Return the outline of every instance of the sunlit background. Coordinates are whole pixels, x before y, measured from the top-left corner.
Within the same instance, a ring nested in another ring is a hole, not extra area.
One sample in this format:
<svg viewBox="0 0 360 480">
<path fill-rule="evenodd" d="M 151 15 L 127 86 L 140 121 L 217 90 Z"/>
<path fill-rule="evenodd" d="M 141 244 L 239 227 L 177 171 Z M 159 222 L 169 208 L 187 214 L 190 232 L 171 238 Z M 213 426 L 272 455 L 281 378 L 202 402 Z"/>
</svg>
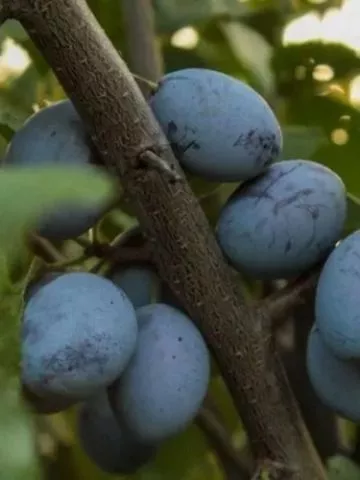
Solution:
<svg viewBox="0 0 360 480">
<path fill-rule="evenodd" d="M 345 0 L 339 8 L 329 8 L 322 14 L 315 10 L 298 17 L 288 23 L 282 33 L 282 42 L 283 46 L 290 45 L 303 44 L 310 41 L 316 41 L 330 44 L 334 43 L 342 45 L 353 50 L 360 56 L 360 0 Z M 178 48 L 191 50 L 197 46 L 199 40 L 199 36 L 195 28 L 187 26 L 174 33 L 171 40 L 172 45 Z M 347 95 L 350 103 L 356 107 L 360 107 L 360 75 L 356 75 L 350 81 L 346 92 L 339 84 L 327 84 L 327 92 L 333 92 L 343 95 Z M 331 82 L 334 76 L 334 71 L 331 65 L 325 64 L 320 64 L 313 67 L 313 78 L 319 82 Z M 345 145 L 348 140 L 348 132 L 341 127 L 332 131 L 331 140 L 338 145 Z M 296 74 L 299 79 L 302 75 L 304 67 L 299 66 Z M 326 2 L 326 0 L 313 0 L 309 2 L 318 5 Z M 238 0 L 244 3 L 248 0 Z"/>
<path fill-rule="evenodd" d="M 340 8 L 328 8 L 323 15 L 314 10 L 303 15 L 289 22 L 283 31 L 282 38 L 283 45 L 301 44 L 315 40 L 327 43 L 337 43 L 352 49 L 360 56 L 360 0 L 345 0 Z M 4 41 L 2 54 L 0 58 L 0 81 L 3 81 L 10 76 L 20 74 L 29 66 L 30 58 L 26 51 L 12 39 L 8 38 Z M 172 36 L 171 44 L 175 47 L 187 50 L 195 49 L 199 41 L 199 35 L 196 29 L 190 25 L 177 30 Z M 316 65 L 313 71 L 313 78 L 320 82 L 328 82 L 332 80 L 334 73 L 331 65 Z M 360 106 L 360 74 L 352 79 L 348 93 L 350 102 L 356 106 Z M 310 0 L 315 6 L 326 2 L 326 0 Z M 246 4 L 246 0 L 237 0 Z M 298 73 L 301 77 L 301 68 Z"/>
</svg>

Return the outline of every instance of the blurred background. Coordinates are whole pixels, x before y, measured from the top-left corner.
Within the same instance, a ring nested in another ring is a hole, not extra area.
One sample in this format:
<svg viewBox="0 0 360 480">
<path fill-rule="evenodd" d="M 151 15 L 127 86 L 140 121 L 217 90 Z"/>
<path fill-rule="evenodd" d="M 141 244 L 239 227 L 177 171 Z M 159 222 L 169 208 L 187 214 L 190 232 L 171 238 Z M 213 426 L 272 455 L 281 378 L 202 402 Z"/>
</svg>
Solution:
<svg viewBox="0 0 360 480">
<path fill-rule="evenodd" d="M 347 230 L 360 227 L 360 119 L 360 0 L 154 0 L 157 34 L 164 58 L 165 70 L 171 71 L 188 67 L 202 67 L 219 70 L 247 82 L 266 98 L 274 110 L 283 128 L 284 138 L 283 159 L 301 158 L 314 160 L 326 164 L 341 176 L 349 192 L 349 216 Z M 0 157 L 14 133 L 31 113 L 50 102 L 64 98 L 64 92 L 51 71 L 18 22 L 8 21 L 0 29 Z M 202 480 L 231 479 L 208 438 L 196 424 L 164 446 L 154 462 L 131 478 L 142 480 Z M 45 480 L 69 479 L 108 480 L 115 478 L 101 473 L 85 456 L 78 445 L 74 433 L 74 412 L 37 418 L 37 448 L 42 460 Z M 318 425 L 312 429 L 323 434 L 317 445 L 324 459 L 332 457 L 338 449 L 351 449 L 354 460 L 360 457 L 355 427 L 342 422 L 343 433 L 340 447 L 333 442 L 333 417 L 315 402 L 310 391 L 310 397 L 302 401 L 303 407 L 308 405 L 307 420 L 314 423 L 319 416 L 324 415 L 325 431 Z M 128 59 L 121 0 L 89 0 L 90 6 L 117 49 Z M 247 440 L 221 378 L 214 374 L 210 390 L 235 447 L 243 448 Z M 215 201 L 212 195 L 205 197 L 204 207 L 210 219 L 215 218 L 221 197 L 217 191 Z M 9 431 L 1 430 L 0 442 L 21 446 L 21 435 L 15 433 L 13 423 Z M 358 470 L 340 477 L 345 480 L 360 479 Z M 4 448 L 0 447 L 0 479 L 11 480 L 18 477 L 2 477 L 1 470 Z M 193 180 L 198 192 L 208 191 L 204 184 Z"/>
</svg>

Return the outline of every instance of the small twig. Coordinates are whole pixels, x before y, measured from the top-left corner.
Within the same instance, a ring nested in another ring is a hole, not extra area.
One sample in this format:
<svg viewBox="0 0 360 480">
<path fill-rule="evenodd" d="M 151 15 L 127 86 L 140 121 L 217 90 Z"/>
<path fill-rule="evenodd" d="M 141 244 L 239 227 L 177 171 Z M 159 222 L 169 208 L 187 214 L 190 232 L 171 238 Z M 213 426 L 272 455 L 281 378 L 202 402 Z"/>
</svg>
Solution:
<svg viewBox="0 0 360 480">
<path fill-rule="evenodd" d="M 136 264 L 152 263 L 152 258 L 151 249 L 148 242 L 132 246 L 125 246 L 132 238 L 140 237 L 142 232 L 141 227 L 137 225 L 129 229 L 115 237 L 110 244 L 100 244 L 92 246 L 99 249 L 99 254 L 101 253 L 100 249 L 103 249 L 100 261 L 93 266 L 90 271 L 93 273 L 97 273 L 106 263 L 110 263 L 112 268 L 115 265 L 121 264 L 138 263 Z"/>
<path fill-rule="evenodd" d="M 85 249 L 94 247 L 93 246 L 93 241 L 83 237 L 79 237 L 77 238 L 71 239 L 81 247 Z"/>
<path fill-rule="evenodd" d="M 78 267 L 75 269 L 79 270 L 78 264 L 80 264 L 84 262 L 89 259 L 89 256 L 85 253 L 76 257 L 67 259 L 65 261 L 61 261 L 53 263 L 49 266 L 49 270 L 54 271 L 62 270 L 67 269 L 71 267 Z"/>
<path fill-rule="evenodd" d="M 147 150 L 139 155 L 139 159 L 142 163 L 159 172 L 167 176 L 169 180 L 175 182 L 180 181 L 184 181 L 183 176 L 178 173 L 175 169 L 157 154 L 150 150 Z"/>
<path fill-rule="evenodd" d="M 140 247 L 123 247 L 113 250 L 113 252 L 108 255 L 107 260 L 113 265 L 122 264 L 139 263 L 137 264 L 151 263 L 151 252 L 148 243 Z"/>
<path fill-rule="evenodd" d="M 36 234 L 32 233 L 30 236 L 30 242 L 32 246 L 35 251 L 36 255 L 40 256 L 46 262 L 62 263 L 67 261 L 67 257 L 62 254 L 51 242 L 44 238 Z"/>
<path fill-rule="evenodd" d="M 221 461 L 226 463 L 227 466 L 230 466 L 232 471 L 236 470 L 238 479 L 249 479 L 249 470 L 245 461 L 242 460 L 239 454 L 233 446 L 230 439 L 227 431 L 220 421 L 216 417 L 216 416 L 210 409 L 203 407 L 200 411 L 196 419 L 196 423 L 200 429 L 204 432 L 207 438 L 215 449 Z"/>
<path fill-rule="evenodd" d="M 154 23 L 154 15 L 151 0 L 122 0 L 123 15 L 125 20 L 124 25 L 126 33 L 128 57 L 130 69 L 137 75 L 155 82 L 162 76 L 163 70 L 163 63 L 158 41 L 157 41 Z M 140 87 L 146 97 L 149 93 L 149 86 L 143 83 Z"/>
<path fill-rule="evenodd" d="M 133 73 L 132 74 L 132 75 L 137 81 L 142 83 L 149 87 L 150 91 L 152 92 L 156 91 L 156 90 L 158 87 L 159 86 L 157 82 L 154 82 L 137 74 Z M 140 88 L 140 85 L 139 86 Z"/>
<path fill-rule="evenodd" d="M 265 313 L 267 318 L 272 322 L 273 329 L 279 326 L 288 318 L 288 313 L 296 306 L 304 302 L 303 298 L 306 293 L 316 288 L 316 287 L 323 263 L 315 267 L 313 270 L 306 274 L 301 276 L 295 281 L 290 283 L 285 287 L 272 294 L 260 302 L 257 307 Z"/>
</svg>

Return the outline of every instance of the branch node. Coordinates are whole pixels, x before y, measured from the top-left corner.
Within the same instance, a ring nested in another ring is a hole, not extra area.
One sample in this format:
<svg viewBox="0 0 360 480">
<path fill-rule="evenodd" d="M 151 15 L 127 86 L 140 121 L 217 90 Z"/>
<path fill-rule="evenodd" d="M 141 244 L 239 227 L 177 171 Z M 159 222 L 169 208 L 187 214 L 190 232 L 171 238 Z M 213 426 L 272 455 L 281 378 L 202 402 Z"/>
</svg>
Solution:
<svg viewBox="0 0 360 480">
<path fill-rule="evenodd" d="M 169 164 L 162 158 L 157 154 L 151 150 L 147 149 L 138 155 L 138 159 L 141 165 L 144 165 L 149 168 L 157 171 L 166 176 L 172 183 L 184 181 L 184 178 L 176 171 L 174 166 Z"/>
<path fill-rule="evenodd" d="M 264 313 L 265 318 L 269 320 L 273 328 L 280 326 L 288 315 L 288 313 L 296 307 L 304 302 L 304 296 L 308 293 L 315 290 L 323 264 L 322 262 L 312 270 L 301 276 L 283 288 L 268 296 L 257 305 L 257 308 Z"/>
</svg>

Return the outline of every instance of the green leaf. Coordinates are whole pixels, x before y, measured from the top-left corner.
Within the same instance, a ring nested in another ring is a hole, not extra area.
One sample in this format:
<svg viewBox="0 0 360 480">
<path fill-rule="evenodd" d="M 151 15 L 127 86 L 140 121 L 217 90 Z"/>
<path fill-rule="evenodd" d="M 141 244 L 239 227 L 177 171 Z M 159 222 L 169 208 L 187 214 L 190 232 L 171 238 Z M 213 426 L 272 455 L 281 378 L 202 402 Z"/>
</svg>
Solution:
<svg viewBox="0 0 360 480">
<path fill-rule="evenodd" d="M 328 460 L 327 465 L 328 470 L 329 480 L 360 480 L 360 468 L 356 463 L 349 459 L 341 455 L 337 455 L 332 457 Z"/>
<path fill-rule="evenodd" d="M 27 108 L 22 107 L 24 106 L 19 106 L 16 102 L 12 102 L 8 94 L 8 90 L 5 92 L 0 92 L 0 124 L 5 125 L 13 131 L 15 131 L 20 128 L 32 112 Z"/>
<path fill-rule="evenodd" d="M 243 23 L 232 21 L 220 23 L 220 27 L 228 42 L 233 53 L 240 63 L 250 70 L 265 96 L 271 95 L 275 89 L 274 76 L 271 67 L 271 62 L 273 51 L 272 47 L 262 35 L 252 28 Z"/>
<path fill-rule="evenodd" d="M 41 213 L 62 201 L 78 201 L 97 202 L 104 201 L 109 198 L 111 184 L 102 174 L 76 169 L 66 170 L 59 168 L 26 170 L 12 168 L 0 171 L 0 317 L 0 354 L 1 366 L 9 376 L 17 375 L 20 361 L 19 344 L 19 329 L 22 300 L 23 281 L 13 286 L 10 279 L 13 267 L 19 264 L 26 254 L 25 241 L 25 234 L 36 221 Z"/>
<path fill-rule="evenodd" d="M 360 199 L 351 193 L 347 193 L 347 217 L 344 232 L 344 236 L 348 235 L 354 231 L 360 229 Z"/>
<path fill-rule="evenodd" d="M 1 395 L 0 398 L 0 462 L 1 478 L 5 480 L 41 480 L 42 476 L 40 470 L 34 439 L 35 432 L 33 422 L 30 414 L 20 398 L 18 382 L 14 380 L 10 381 L 2 374 L 0 374 Z"/>
<path fill-rule="evenodd" d="M 291 125 L 287 125 L 282 129 L 283 133 L 283 139 L 284 143 L 281 158 L 285 160 L 292 159 L 311 159 L 312 155 L 322 146 L 328 142 L 327 138 L 322 128 Z"/>
<path fill-rule="evenodd" d="M 187 25 L 201 23 L 210 20 L 214 17 L 219 16 L 240 16 L 245 15 L 254 10 L 250 5 L 233 0 L 155 0 L 154 4 L 157 22 L 160 30 L 166 32 L 170 32 Z"/>
<path fill-rule="evenodd" d="M 154 462 L 140 471 L 136 475 L 127 477 L 130 479 L 137 480 L 161 480 L 165 479 L 178 480 L 197 480 L 201 479 L 212 480 L 223 480 L 224 476 L 215 456 L 209 448 L 205 438 L 197 427 L 192 425 L 183 433 L 168 441 L 161 447 L 157 456 Z"/>
<path fill-rule="evenodd" d="M 0 253 L 9 265 L 17 261 L 24 250 L 24 237 L 27 231 L 35 225 L 39 217 L 46 211 L 63 202 L 76 202 L 97 205 L 109 201 L 112 190 L 108 177 L 97 172 L 72 168 L 70 173 L 68 168 L 57 168 L 31 169 L 17 169 L 13 168 L 3 169 L 0 173 Z"/>
<path fill-rule="evenodd" d="M 8 142 L 10 141 L 15 132 L 9 125 L 2 123 L 0 123 L 0 135 Z"/>
<path fill-rule="evenodd" d="M 20 362 L 19 339 L 20 316 L 22 308 L 22 283 L 15 285 L 11 285 L 10 275 L 5 257 L 0 252 L 0 343 L 0 353 L 1 369 L 6 373 L 8 377 L 17 376 Z"/>
</svg>

